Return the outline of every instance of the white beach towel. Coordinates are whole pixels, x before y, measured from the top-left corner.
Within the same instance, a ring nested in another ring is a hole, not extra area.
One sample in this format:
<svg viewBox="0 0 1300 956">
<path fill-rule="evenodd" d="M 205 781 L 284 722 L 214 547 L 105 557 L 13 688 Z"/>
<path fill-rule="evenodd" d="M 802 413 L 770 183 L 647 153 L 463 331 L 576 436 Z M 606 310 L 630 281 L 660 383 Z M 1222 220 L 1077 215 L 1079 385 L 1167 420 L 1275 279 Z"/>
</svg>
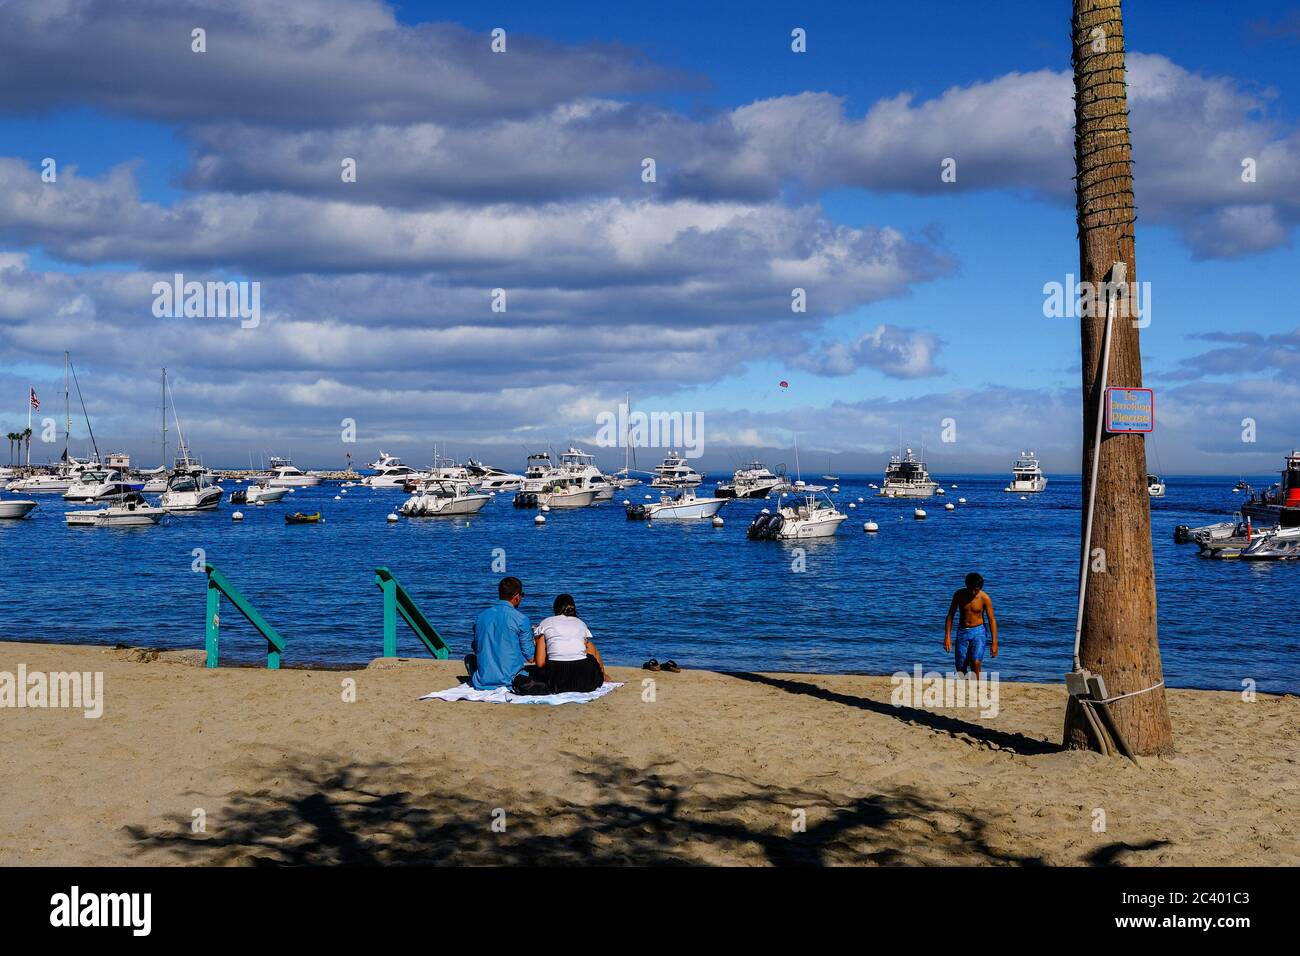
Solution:
<svg viewBox="0 0 1300 956">
<path fill-rule="evenodd" d="M 505 687 L 488 690 L 477 690 L 467 683 L 421 696 L 419 700 L 459 701 L 464 700 L 497 703 L 558 705 L 569 703 L 587 703 L 602 697 L 623 686 L 623 682 L 606 682 L 597 690 L 590 692 L 571 692 L 547 695 L 517 695 Z"/>
</svg>

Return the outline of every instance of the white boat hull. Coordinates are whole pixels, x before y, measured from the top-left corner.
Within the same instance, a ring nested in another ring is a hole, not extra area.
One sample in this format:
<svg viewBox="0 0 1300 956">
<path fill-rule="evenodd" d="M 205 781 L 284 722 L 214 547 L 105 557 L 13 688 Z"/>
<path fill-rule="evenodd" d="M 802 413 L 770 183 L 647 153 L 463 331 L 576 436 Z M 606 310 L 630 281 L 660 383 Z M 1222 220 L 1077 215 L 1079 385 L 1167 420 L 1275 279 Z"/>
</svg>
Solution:
<svg viewBox="0 0 1300 956">
<path fill-rule="evenodd" d="M 246 501 L 251 504 L 261 503 L 266 504 L 279 502 L 288 492 L 288 488 L 275 488 L 255 486 L 246 490 Z"/>
<path fill-rule="evenodd" d="M 841 523 L 847 519 L 847 515 L 838 515 L 833 517 L 801 520 L 787 518 L 776 537 L 782 540 L 807 539 L 829 537 L 835 535 Z"/>
<path fill-rule="evenodd" d="M 29 494 L 62 494 L 68 491 L 73 485 L 73 480 L 46 476 L 33 476 L 28 478 L 15 480 L 6 484 L 6 490 L 14 492 L 20 491 Z"/>
<path fill-rule="evenodd" d="M 65 514 L 65 522 L 70 526 L 93 527 L 122 527 L 156 525 L 166 512 L 160 508 L 137 508 L 133 510 L 123 509 L 103 509 L 92 511 L 70 511 Z"/>
<path fill-rule="evenodd" d="M 456 517 L 477 514 L 486 505 L 491 496 L 475 494 L 457 498 L 440 498 L 430 495 L 415 495 L 404 502 L 400 510 L 402 514 L 408 517 Z"/>
<path fill-rule="evenodd" d="M 22 519 L 32 510 L 37 507 L 37 502 L 32 500 L 14 499 L 0 500 L 0 519 Z"/>
<path fill-rule="evenodd" d="M 306 487 L 312 487 L 319 486 L 323 480 L 320 476 L 303 475 L 294 477 L 273 477 L 269 479 L 267 483 L 269 487 L 289 488 Z"/>
<path fill-rule="evenodd" d="M 1008 486 L 1004 488 L 1004 492 L 1011 493 L 1039 493 L 1044 492 L 1047 484 L 1047 479 L 1044 477 L 1031 480 L 1024 480 L 1014 481 Z"/>
<path fill-rule="evenodd" d="M 932 484 L 928 486 L 908 486 L 900 487 L 887 485 L 879 489 L 878 497 L 897 498 L 928 498 L 934 496 L 938 484 Z"/>
<path fill-rule="evenodd" d="M 546 505 L 553 509 L 566 509 L 586 507 L 591 505 L 595 502 L 596 491 L 591 489 L 576 490 L 555 492 L 544 492 L 538 494 L 538 506 Z"/>
<path fill-rule="evenodd" d="M 675 503 L 646 505 L 646 518 L 652 520 L 684 520 L 707 519 L 714 517 L 727 502 L 727 498 L 702 498 L 681 504 Z"/>
</svg>

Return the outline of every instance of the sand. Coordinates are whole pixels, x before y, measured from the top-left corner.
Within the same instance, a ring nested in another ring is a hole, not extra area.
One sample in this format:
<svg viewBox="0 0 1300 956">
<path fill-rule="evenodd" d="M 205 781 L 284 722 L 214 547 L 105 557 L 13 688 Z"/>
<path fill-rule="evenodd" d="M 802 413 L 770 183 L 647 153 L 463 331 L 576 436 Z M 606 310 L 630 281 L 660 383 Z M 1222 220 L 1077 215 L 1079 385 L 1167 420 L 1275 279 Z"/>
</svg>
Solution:
<svg viewBox="0 0 1300 956">
<path fill-rule="evenodd" d="M 891 705 L 888 677 L 648 672 L 613 668 L 626 685 L 595 704 L 550 707 L 416 701 L 419 695 L 455 684 L 460 663 L 415 661 L 350 671 L 200 668 L 200 652 L 149 652 L 27 643 L 0 643 L 0 671 L 102 671 L 106 704 L 99 720 L 68 709 L 0 709 L 0 865 L 435 863 L 835 864 L 1300 865 L 1300 698 L 1179 690 L 1168 692 L 1178 754 L 1135 766 L 1120 758 L 1058 750 L 1065 696 L 1060 686 L 1002 683 L 998 717 L 984 720 L 971 710 L 902 709 Z M 355 681 L 356 701 L 344 701 L 344 681 Z M 644 679 L 654 679 L 654 701 L 643 700 Z"/>
</svg>

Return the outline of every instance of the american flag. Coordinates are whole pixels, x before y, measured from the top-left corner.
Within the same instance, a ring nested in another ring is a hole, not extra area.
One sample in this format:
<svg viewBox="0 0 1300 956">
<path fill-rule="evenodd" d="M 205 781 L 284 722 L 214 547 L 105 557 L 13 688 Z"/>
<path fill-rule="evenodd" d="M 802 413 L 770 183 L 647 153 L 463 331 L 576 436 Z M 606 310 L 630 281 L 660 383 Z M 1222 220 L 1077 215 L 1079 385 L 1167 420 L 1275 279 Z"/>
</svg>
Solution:
<svg viewBox="0 0 1300 956">
<path fill-rule="evenodd" d="M 30 405 L 33 410 L 39 410 L 40 406 L 40 403 L 34 388 L 30 388 Z"/>
</svg>

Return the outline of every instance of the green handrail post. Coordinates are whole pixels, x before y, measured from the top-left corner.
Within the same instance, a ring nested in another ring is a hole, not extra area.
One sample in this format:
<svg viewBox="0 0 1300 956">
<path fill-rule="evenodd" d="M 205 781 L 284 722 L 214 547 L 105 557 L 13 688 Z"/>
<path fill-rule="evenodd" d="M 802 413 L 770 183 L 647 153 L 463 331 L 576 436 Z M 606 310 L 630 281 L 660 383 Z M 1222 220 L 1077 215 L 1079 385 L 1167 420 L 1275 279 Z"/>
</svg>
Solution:
<svg viewBox="0 0 1300 956">
<path fill-rule="evenodd" d="M 205 631 L 206 667 L 215 669 L 218 665 L 219 616 L 221 597 L 223 593 L 266 640 L 268 646 L 267 669 L 279 669 L 285 641 L 248 600 L 213 566 L 205 564 L 205 572 L 207 576 L 207 617 Z"/>
<path fill-rule="evenodd" d="M 396 657 L 396 621 L 398 613 L 436 659 L 447 659 L 450 655 L 450 648 L 405 589 L 388 568 L 380 567 L 375 570 L 375 582 L 383 594 L 384 605 L 383 614 L 383 652 L 385 657 Z"/>
</svg>

